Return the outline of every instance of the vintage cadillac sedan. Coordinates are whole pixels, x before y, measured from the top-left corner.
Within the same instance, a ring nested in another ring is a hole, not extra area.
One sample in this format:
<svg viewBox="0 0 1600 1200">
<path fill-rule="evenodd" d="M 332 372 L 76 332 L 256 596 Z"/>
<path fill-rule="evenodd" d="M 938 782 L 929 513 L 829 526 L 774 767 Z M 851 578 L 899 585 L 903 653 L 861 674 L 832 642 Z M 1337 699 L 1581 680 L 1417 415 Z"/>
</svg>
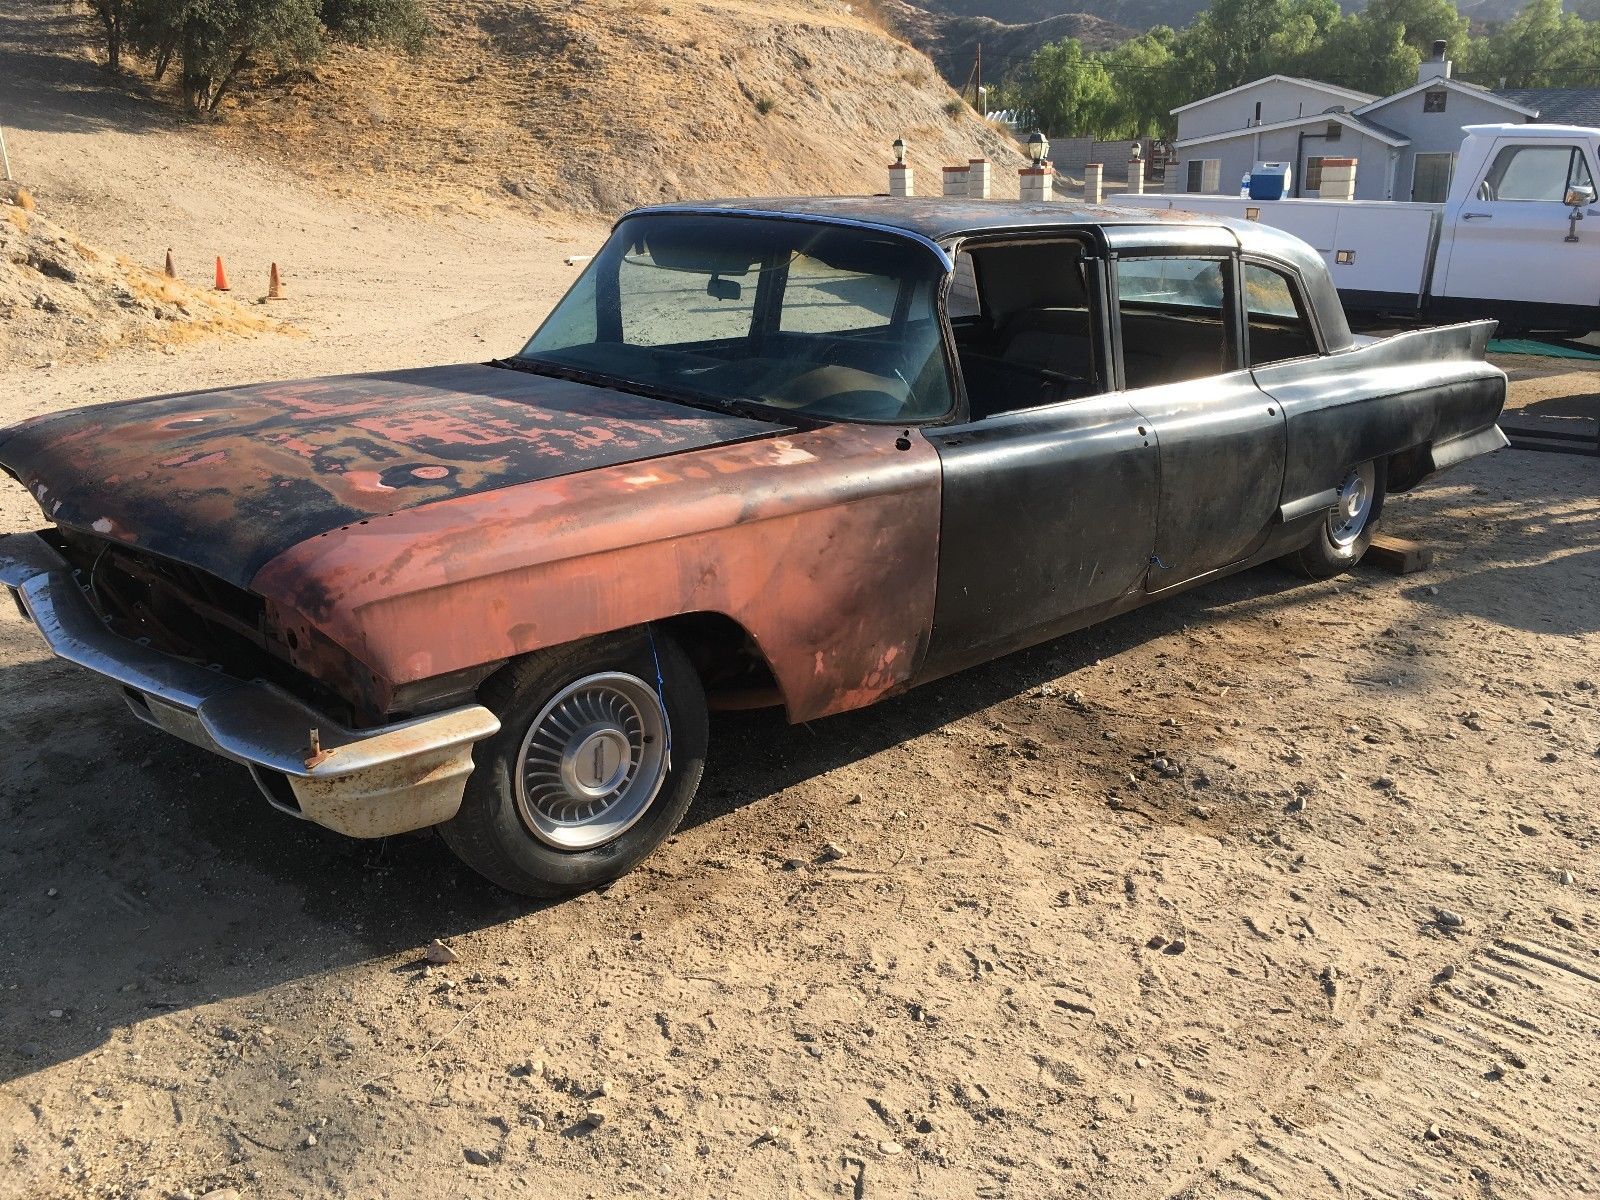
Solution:
<svg viewBox="0 0 1600 1200">
<path fill-rule="evenodd" d="M 72 410 L 0 431 L 0 465 L 34 495 L 50 527 L 0 538 L 0 581 L 55 653 L 115 682 L 139 719 L 246 766 L 272 805 L 343 833 L 366 838 L 433 826 L 467 863 L 500 886 L 535 896 L 567 895 L 617 878 L 661 843 L 682 819 L 703 774 L 710 709 L 780 705 L 795 723 L 840 713 L 1269 559 L 1326 578 L 1362 558 L 1388 495 L 1498 446 L 1506 377 L 1483 359 L 1491 322 L 1369 339 L 1353 338 L 1322 262 L 1304 243 L 1261 225 L 1138 210 L 942 200 L 808 199 L 654 207 L 629 214 L 520 354 L 488 363 L 215 390 Z"/>
</svg>

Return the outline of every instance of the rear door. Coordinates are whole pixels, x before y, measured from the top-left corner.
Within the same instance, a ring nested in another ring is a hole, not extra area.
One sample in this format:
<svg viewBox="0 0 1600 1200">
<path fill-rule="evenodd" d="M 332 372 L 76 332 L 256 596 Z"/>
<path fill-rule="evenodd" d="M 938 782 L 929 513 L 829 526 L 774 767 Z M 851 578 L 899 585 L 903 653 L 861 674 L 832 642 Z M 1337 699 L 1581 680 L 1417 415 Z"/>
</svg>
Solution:
<svg viewBox="0 0 1600 1200">
<path fill-rule="evenodd" d="M 1578 241 L 1568 242 L 1571 210 L 1563 201 L 1569 186 L 1594 187 L 1600 168 L 1593 160 L 1593 147 L 1578 139 L 1506 137 L 1498 139 L 1485 167 L 1458 211 L 1442 287 L 1434 294 L 1453 298 L 1551 305 L 1593 306 L 1600 303 L 1600 206 L 1591 204 L 1576 229 Z"/>
<path fill-rule="evenodd" d="M 1279 405 L 1257 387 L 1241 353 L 1242 334 L 1235 255 L 1213 252 L 1188 254 L 1157 251 L 1118 254 L 1111 271 L 1116 291 L 1116 328 L 1125 401 L 1148 420 L 1159 446 L 1160 495 L 1155 546 L 1145 586 L 1156 592 L 1246 559 L 1265 543 L 1277 514 L 1285 461 L 1285 422 Z"/>
</svg>

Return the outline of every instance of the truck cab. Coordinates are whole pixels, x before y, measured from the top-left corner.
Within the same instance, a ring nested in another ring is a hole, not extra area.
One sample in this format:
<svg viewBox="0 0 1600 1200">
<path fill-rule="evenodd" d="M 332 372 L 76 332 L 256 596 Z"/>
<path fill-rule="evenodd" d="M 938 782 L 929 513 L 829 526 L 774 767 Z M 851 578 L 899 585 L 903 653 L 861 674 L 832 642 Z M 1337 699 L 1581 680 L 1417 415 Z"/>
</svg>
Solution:
<svg viewBox="0 0 1600 1200">
<path fill-rule="evenodd" d="M 1432 291 L 1438 311 L 1502 316 L 1510 325 L 1587 331 L 1596 327 L 1595 310 L 1600 304 L 1600 222 L 1588 223 L 1600 214 L 1596 201 L 1596 180 L 1600 178 L 1600 130 L 1575 126 L 1498 124 L 1468 126 L 1441 226 Z M 1484 311 L 1485 303 L 1498 309 L 1516 306 L 1502 313 Z"/>
</svg>

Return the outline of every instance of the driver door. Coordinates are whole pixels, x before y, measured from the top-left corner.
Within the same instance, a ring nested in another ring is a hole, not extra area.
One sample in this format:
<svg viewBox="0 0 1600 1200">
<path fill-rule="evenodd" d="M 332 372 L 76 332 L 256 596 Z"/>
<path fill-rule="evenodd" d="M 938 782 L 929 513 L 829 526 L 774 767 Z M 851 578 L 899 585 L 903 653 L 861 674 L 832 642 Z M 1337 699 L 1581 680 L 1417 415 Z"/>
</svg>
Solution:
<svg viewBox="0 0 1600 1200">
<path fill-rule="evenodd" d="M 1591 202 L 1575 228 L 1579 241 L 1567 242 L 1572 210 L 1563 202 L 1571 187 L 1594 187 L 1599 168 L 1592 160 L 1592 148 L 1576 140 L 1506 138 L 1498 139 L 1484 171 L 1460 207 L 1440 295 L 1455 298 L 1524 303 L 1592 307 L 1600 302 L 1600 206 Z"/>
</svg>

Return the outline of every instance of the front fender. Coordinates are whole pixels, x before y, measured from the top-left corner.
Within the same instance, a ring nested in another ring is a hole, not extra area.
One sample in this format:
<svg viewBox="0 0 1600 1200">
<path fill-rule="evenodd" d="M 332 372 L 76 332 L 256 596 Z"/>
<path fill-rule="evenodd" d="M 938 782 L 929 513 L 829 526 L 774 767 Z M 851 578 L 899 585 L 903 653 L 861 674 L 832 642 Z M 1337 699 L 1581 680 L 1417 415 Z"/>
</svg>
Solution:
<svg viewBox="0 0 1600 1200">
<path fill-rule="evenodd" d="M 938 456 L 920 434 L 891 428 L 839 425 L 584 472 L 409 509 L 307 540 L 269 562 L 250 583 L 290 642 L 312 643 L 312 632 L 338 643 L 372 672 L 381 691 L 607 632 L 696 611 L 723 613 L 749 632 L 770 665 L 792 721 L 860 707 L 908 685 L 920 661 L 932 624 L 940 503 Z M 319 663 L 309 654 L 296 665 L 314 675 Z"/>
</svg>

